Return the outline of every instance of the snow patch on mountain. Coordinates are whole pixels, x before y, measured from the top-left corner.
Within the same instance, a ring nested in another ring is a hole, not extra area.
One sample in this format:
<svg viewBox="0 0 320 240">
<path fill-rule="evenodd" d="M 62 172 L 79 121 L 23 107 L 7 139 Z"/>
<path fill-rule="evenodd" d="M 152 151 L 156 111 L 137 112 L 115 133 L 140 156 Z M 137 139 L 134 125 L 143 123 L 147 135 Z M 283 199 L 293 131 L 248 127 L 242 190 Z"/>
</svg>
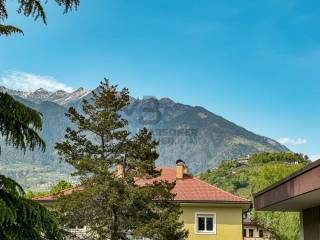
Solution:
<svg viewBox="0 0 320 240">
<path fill-rule="evenodd" d="M 28 92 L 9 89 L 3 86 L 0 86 L 0 92 L 4 92 L 9 94 L 13 96 L 17 96 L 31 101 L 36 103 L 40 103 L 45 101 L 54 102 L 60 105 L 65 106 L 73 102 L 75 102 L 83 98 L 88 95 L 92 91 L 82 88 L 82 87 L 72 92 L 67 92 L 63 90 L 58 90 L 54 92 L 51 92 L 45 89 L 41 88 L 38 89 L 33 92 Z"/>
</svg>

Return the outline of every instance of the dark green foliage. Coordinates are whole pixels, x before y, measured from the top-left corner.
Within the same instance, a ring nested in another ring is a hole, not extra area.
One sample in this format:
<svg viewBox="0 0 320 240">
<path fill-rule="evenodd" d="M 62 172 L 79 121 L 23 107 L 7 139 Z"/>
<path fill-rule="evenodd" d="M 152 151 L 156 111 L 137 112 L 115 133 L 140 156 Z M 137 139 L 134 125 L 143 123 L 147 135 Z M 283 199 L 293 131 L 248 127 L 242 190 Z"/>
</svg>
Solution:
<svg viewBox="0 0 320 240">
<path fill-rule="evenodd" d="M 18 0 L 18 7 L 17 12 L 26 16 L 27 17 L 31 16 L 36 20 L 39 18 L 43 19 L 42 20 L 45 24 L 47 23 L 46 16 L 42 1 L 38 0 Z M 59 6 L 63 6 L 64 8 L 64 13 L 66 13 L 74 8 L 76 8 L 80 5 L 80 0 L 55 0 L 55 1 Z M 13 33 L 23 33 L 22 30 L 16 27 L 9 25 L 4 25 L 0 24 L 0 36 L 3 35 L 7 35 L 7 36 Z M 0 0 L 0 22 L 4 21 L 8 18 L 8 14 L 5 0 Z M 44 1 L 45 4 L 48 1 Z"/>
<path fill-rule="evenodd" d="M 58 223 L 53 213 L 50 213 L 46 208 L 31 200 L 24 198 L 25 194 L 21 186 L 13 180 L 0 174 L 0 239 L 7 240 L 26 240 L 61 239 L 60 231 L 58 227 Z M 9 95 L 0 93 L 0 133 L 4 138 L 5 143 L 10 144 L 25 151 L 28 149 L 32 150 L 38 145 L 43 151 L 45 147 L 44 141 L 38 135 L 36 131 L 42 127 L 42 123 L 40 115 L 35 111 L 27 107 L 16 101 Z"/>
<path fill-rule="evenodd" d="M 0 239 L 9 240 L 27 240 L 58 239 L 62 239 L 62 237 L 59 233 L 58 223 L 54 215 L 47 210 L 46 208 L 31 200 L 23 197 L 24 194 L 22 188 L 17 183 L 10 179 L 3 176 L 0 176 L 0 217 Z"/>
<path fill-rule="evenodd" d="M 267 153 L 255 154 L 250 157 L 247 163 L 241 163 L 236 160 L 228 160 L 223 162 L 216 168 L 201 174 L 201 178 L 225 190 L 247 198 L 252 198 L 252 194 L 258 192 L 303 167 L 310 162 L 307 156 L 300 154 L 285 152 L 279 153 Z M 277 239 L 282 240 L 292 240 L 299 239 L 299 216 L 297 213 L 275 212 L 257 212 L 253 210 L 249 214 L 252 219 L 273 232 Z"/>
<path fill-rule="evenodd" d="M 56 144 L 56 148 L 62 157 L 76 169 L 75 174 L 81 178 L 82 189 L 67 196 L 62 196 L 58 204 L 58 208 L 62 213 L 64 222 L 68 227 L 81 226 L 89 226 L 92 239 L 109 239 L 113 240 L 126 239 L 131 235 L 136 238 L 151 237 L 155 240 L 162 240 L 169 239 L 176 240 L 185 239 L 187 232 L 183 229 L 183 223 L 178 221 L 181 213 L 179 206 L 171 202 L 174 196 L 170 191 L 174 185 L 166 182 L 159 182 L 153 185 L 137 186 L 135 179 L 140 178 L 152 178 L 157 176 L 161 173 L 155 168 L 155 161 L 159 157 L 155 149 L 158 143 L 152 139 L 152 134 L 145 128 L 133 136 L 126 130 L 127 122 L 120 114 L 129 103 L 129 94 L 127 88 L 118 93 L 116 86 L 111 86 L 105 81 L 100 84 L 99 92 L 92 92 L 92 99 L 84 100 L 81 114 L 74 108 L 69 109 L 67 115 L 77 128 L 75 129 L 67 128 L 64 142 Z M 123 167 L 123 174 L 117 176 L 114 171 L 118 165 Z"/>
<path fill-rule="evenodd" d="M 26 149 L 33 150 L 38 145 L 43 152 L 45 149 L 45 143 L 38 134 L 36 130 L 40 130 L 42 126 L 41 118 L 38 112 L 32 109 L 27 107 L 13 99 L 11 96 L 5 93 L 0 93 L 0 133 L 5 139 L 6 143 L 14 146 L 14 147 L 22 149 L 24 151 L 28 150 Z"/>
<path fill-rule="evenodd" d="M 0 35 L 4 35 L 8 36 L 15 33 L 19 33 L 23 34 L 23 31 L 20 29 L 11 25 L 4 25 L 0 24 Z"/>
</svg>

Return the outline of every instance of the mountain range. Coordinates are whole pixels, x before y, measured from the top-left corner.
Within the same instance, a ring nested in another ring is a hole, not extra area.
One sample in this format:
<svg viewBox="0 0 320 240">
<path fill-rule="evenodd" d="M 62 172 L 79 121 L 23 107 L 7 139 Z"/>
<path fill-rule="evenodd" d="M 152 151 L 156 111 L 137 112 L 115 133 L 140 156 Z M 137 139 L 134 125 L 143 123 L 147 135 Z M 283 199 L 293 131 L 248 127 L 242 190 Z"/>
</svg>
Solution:
<svg viewBox="0 0 320 240">
<path fill-rule="evenodd" d="M 225 119 L 199 106 L 191 106 L 175 102 L 168 98 L 157 99 L 153 97 L 145 97 L 141 99 L 131 98 L 129 106 L 124 110 L 123 115 L 129 122 L 129 129 L 133 134 L 145 126 L 152 131 L 155 139 L 159 140 L 158 152 L 160 156 L 156 163 L 161 166 L 174 166 L 176 159 L 183 159 L 189 167 L 193 173 L 199 173 L 215 166 L 225 159 L 232 159 L 259 152 L 289 151 L 286 147 L 270 138 L 256 134 Z M 16 91 L 0 86 L 0 92 L 6 92 L 13 96 L 19 101 L 40 112 L 43 119 L 43 128 L 40 133 L 47 145 L 46 152 L 34 151 L 25 154 L 1 143 L 2 151 L 0 157 L 0 167 L 5 174 L 14 178 L 26 188 L 34 190 L 45 190 L 60 179 L 75 180 L 69 176 L 72 168 L 59 159 L 54 149 L 54 144 L 62 140 L 66 127 L 71 126 L 71 124 L 64 114 L 72 106 L 81 111 L 82 100 L 92 97 L 91 91 L 80 88 L 73 92 L 68 92 L 61 90 L 51 92 L 41 88 L 33 92 Z"/>
</svg>

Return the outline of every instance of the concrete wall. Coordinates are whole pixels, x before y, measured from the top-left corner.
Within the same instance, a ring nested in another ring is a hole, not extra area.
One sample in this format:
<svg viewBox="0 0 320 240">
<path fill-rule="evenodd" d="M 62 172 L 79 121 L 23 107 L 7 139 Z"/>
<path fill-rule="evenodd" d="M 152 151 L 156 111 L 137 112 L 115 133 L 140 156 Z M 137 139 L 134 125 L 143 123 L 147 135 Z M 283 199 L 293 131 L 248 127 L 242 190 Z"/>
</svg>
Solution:
<svg viewBox="0 0 320 240">
<path fill-rule="evenodd" d="M 242 208 L 222 207 L 211 207 L 189 206 L 182 206 L 183 213 L 181 217 L 185 224 L 185 228 L 189 230 L 189 236 L 188 240 L 242 240 Z M 216 234 L 209 233 L 211 234 L 197 234 L 196 229 L 195 217 L 196 213 L 211 213 L 216 214 Z"/>
<path fill-rule="evenodd" d="M 314 208 L 306 209 L 302 211 L 302 216 L 303 234 L 303 240 L 320 240 L 320 207 L 316 207 Z"/>
</svg>

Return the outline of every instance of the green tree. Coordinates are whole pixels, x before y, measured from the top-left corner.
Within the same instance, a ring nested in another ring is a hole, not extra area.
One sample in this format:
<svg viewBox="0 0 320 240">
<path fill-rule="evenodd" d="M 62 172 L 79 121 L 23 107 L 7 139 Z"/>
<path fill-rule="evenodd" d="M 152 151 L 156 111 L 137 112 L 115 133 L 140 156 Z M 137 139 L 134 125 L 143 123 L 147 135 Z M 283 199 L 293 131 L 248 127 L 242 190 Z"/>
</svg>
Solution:
<svg viewBox="0 0 320 240">
<path fill-rule="evenodd" d="M 216 168 L 201 174 L 201 178 L 225 190 L 244 197 L 252 199 L 252 194 L 260 191 L 266 187 L 271 185 L 303 167 L 310 162 L 306 155 L 288 152 L 276 152 L 274 153 L 261 153 L 252 155 L 246 164 L 238 162 L 237 160 L 228 160 L 223 162 Z M 299 239 L 299 216 L 297 213 L 279 212 L 258 212 L 253 209 L 249 214 L 252 219 L 273 232 L 277 239 L 282 240 L 292 240 Z"/>
<path fill-rule="evenodd" d="M 269 229 L 273 232 L 277 239 L 282 240 L 300 240 L 300 226 L 299 213 L 287 212 L 268 212 L 254 211 L 254 209 L 250 214 L 252 219 L 257 222 L 261 225 Z M 256 192 L 260 191 L 265 188 L 282 179 L 306 165 L 303 163 L 292 165 L 288 165 L 282 162 L 278 163 L 274 163 L 272 164 L 263 165 L 253 172 L 251 177 L 250 182 L 252 188 L 252 192 Z"/>
<path fill-rule="evenodd" d="M 70 183 L 64 180 L 60 180 L 62 181 L 59 181 L 56 185 L 51 188 L 50 193 L 53 194 L 57 194 L 62 191 L 66 189 L 71 188 L 73 185 Z"/>
<path fill-rule="evenodd" d="M 76 225 L 89 227 L 92 239 L 99 239 L 124 240 L 130 237 L 137 238 L 147 237 L 156 240 L 184 240 L 188 233 L 183 228 L 183 223 L 179 221 L 181 211 L 178 205 L 172 202 L 174 196 L 170 191 L 175 184 L 160 181 L 150 185 L 137 185 L 138 179 L 158 177 L 160 173 L 155 167 L 155 160 L 159 157 L 155 149 L 158 143 L 152 139 L 151 133 L 145 129 L 133 136 L 126 129 L 128 122 L 120 116 L 124 109 L 129 103 L 129 94 L 127 88 L 119 92 L 116 86 L 110 86 L 106 81 L 101 83 L 98 93 L 92 91 L 92 99 L 83 101 L 82 113 L 77 112 L 74 108 L 70 108 L 67 115 L 76 127 L 75 129 L 67 128 L 64 142 L 56 144 L 56 149 L 63 158 L 75 168 L 75 175 L 80 177 L 82 189 L 66 196 L 62 196 L 58 204 L 58 208 L 64 217 L 65 224 L 70 227 Z M 120 169 L 120 174 L 115 173 L 116 168 Z"/>
<path fill-rule="evenodd" d="M 71 188 L 74 186 L 70 183 L 64 180 L 60 180 L 59 182 L 50 189 L 50 191 L 39 192 L 35 192 L 35 193 L 31 191 L 30 190 L 25 193 L 25 198 L 29 199 L 33 199 L 32 198 L 46 195 L 51 194 L 57 194 L 61 192 L 66 189 Z"/>
<path fill-rule="evenodd" d="M 9 240 L 24 240 L 57 239 L 61 238 L 58 227 L 58 223 L 53 213 L 50 213 L 46 208 L 35 202 L 29 199 L 25 198 L 25 194 L 21 186 L 13 180 L 0 174 L 0 239 Z M 35 131 L 41 129 L 42 124 L 41 118 L 37 112 L 23 105 L 15 100 L 7 94 L 0 93 L 0 133 L 6 143 L 24 151 L 28 150 L 32 150 L 37 146 L 44 150 L 46 145 Z"/>
<path fill-rule="evenodd" d="M 309 162 L 309 157 L 303 154 L 287 152 L 275 152 L 269 153 L 271 152 L 262 152 L 264 153 L 255 154 L 250 157 L 249 162 L 250 165 L 258 164 L 271 163 L 276 162 L 274 163 L 280 162 L 284 163 L 291 164 L 291 165 L 301 163 L 305 163 Z"/>
<path fill-rule="evenodd" d="M 26 16 L 27 17 L 32 16 L 36 21 L 39 17 L 45 24 L 47 23 L 45 11 L 42 1 L 38 0 L 19 0 L 17 1 L 18 3 L 17 12 Z M 74 8 L 75 8 L 80 4 L 80 0 L 55 0 L 55 1 L 59 6 L 63 6 L 64 8 L 64 13 L 66 13 Z M 7 35 L 7 36 L 13 33 L 23 33 L 23 31 L 19 28 L 15 26 L 9 25 L 0 24 L 0 36 L 3 35 Z M 2 22 L 8 19 L 8 13 L 5 0 L 0 0 L 0 22 Z M 47 1 L 43 2 L 47 3 Z"/>
</svg>

